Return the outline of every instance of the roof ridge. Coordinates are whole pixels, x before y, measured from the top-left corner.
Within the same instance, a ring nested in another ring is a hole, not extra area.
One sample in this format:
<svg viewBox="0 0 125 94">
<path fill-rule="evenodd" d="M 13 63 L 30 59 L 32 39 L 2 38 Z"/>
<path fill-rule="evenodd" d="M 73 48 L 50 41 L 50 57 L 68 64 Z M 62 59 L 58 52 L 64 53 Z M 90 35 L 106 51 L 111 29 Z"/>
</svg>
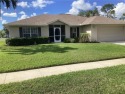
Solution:
<svg viewBox="0 0 125 94">
<path fill-rule="evenodd" d="M 98 16 L 94 16 L 92 17 L 85 17 L 88 18 L 84 21 L 83 21 L 82 25 L 83 25 L 85 21 L 90 20 L 90 18 L 95 18 L 93 19 L 92 20 L 90 23 L 94 21 L 94 19 Z"/>
<path fill-rule="evenodd" d="M 91 22 L 92 24 L 96 18 L 101 16 L 94 16 Z"/>
</svg>

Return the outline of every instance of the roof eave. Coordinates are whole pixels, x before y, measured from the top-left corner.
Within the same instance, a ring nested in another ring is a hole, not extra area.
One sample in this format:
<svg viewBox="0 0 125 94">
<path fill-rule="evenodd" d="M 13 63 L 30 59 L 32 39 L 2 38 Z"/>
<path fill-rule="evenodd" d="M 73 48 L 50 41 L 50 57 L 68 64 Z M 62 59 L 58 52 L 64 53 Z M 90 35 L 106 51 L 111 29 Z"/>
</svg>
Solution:
<svg viewBox="0 0 125 94">
<path fill-rule="evenodd" d="M 6 26 L 19 26 L 17 27 L 24 26 L 48 26 L 44 24 L 45 25 L 27 25 L 21 24 L 19 25 L 3 25 Z"/>
</svg>

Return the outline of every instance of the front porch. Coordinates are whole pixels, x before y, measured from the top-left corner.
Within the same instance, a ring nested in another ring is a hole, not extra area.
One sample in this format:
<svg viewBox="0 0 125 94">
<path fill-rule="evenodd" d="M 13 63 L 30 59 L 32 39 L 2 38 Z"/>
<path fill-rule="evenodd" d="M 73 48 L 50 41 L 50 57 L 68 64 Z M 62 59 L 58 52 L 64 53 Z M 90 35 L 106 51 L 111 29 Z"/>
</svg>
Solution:
<svg viewBox="0 0 125 94">
<path fill-rule="evenodd" d="M 72 38 L 79 37 L 80 29 L 80 27 L 76 26 L 70 26 L 62 22 L 58 21 L 52 23 L 48 26 L 49 30 L 49 34 L 50 42 L 54 42 L 59 43 L 57 42 L 62 42 L 66 39 L 64 38 Z"/>
</svg>

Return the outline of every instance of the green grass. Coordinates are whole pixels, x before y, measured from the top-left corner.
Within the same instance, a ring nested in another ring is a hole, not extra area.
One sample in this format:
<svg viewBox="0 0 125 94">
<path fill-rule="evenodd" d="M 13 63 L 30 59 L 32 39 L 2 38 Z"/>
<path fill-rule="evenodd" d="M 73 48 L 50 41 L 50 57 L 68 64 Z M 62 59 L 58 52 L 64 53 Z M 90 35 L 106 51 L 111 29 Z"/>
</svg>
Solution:
<svg viewBox="0 0 125 94">
<path fill-rule="evenodd" d="M 5 38 L 0 38 L 0 47 L 4 45 L 5 45 Z"/>
<path fill-rule="evenodd" d="M 90 43 L 84 44 L 76 43 L 67 44 L 65 43 L 49 44 L 40 45 L 26 46 L 13 47 L 15 46 L 8 47 L 10 46 L 5 46 L 4 41 L 1 41 L 0 44 L 0 72 L 6 72 L 22 70 L 29 69 L 45 67 L 52 66 L 68 64 L 75 63 L 85 62 L 102 60 L 125 57 L 125 46 L 121 46 L 112 44 L 104 43 Z"/>
<path fill-rule="evenodd" d="M 0 94 L 125 94 L 125 65 L 121 65 L 121 66 L 114 67 L 101 69 L 92 70 L 84 71 L 77 72 L 64 74 L 56 76 L 52 76 L 43 78 L 39 78 L 32 80 L 27 81 L 19 83 L 15 83 L 6 85 L 0 85 Z"/>
</svg>

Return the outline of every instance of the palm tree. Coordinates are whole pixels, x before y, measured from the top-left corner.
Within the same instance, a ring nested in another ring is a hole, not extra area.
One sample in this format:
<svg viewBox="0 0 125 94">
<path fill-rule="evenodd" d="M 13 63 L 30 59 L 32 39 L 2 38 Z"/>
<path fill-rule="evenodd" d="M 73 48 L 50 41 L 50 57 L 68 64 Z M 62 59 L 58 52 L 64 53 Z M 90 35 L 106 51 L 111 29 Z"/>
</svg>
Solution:
<svg viewBox="0 0 125 94">
<path fill-rule="evenodd" d="M 6 7 L 9 8 L 12 6 L 14 9 L 16 8 L 18 0 L 0 0 L 0 18 L 1 16 L 1 4 L 6 4 Z"/>
<path fill-rule="evenodd" d="M 96 16 L 100 16 L 99 12 L 97 8 L 96 7 L 93 11 L 93 15 Z"/>
<path fill-rule="evenodd" d="M 85 11 L 81 10 L 80 11 L 78 15 L 80 16 L 89 17 L 96 16 L 100 16 L 99 12 L 97 8 L 93 9 L 95 10 L 89 10 Z"/>
<path fill-rule="evenodd" d="M 14 9 L 16 8 L 18 0 L 0 0 L 0 4 L 3 3 L 1 4 L 6 4 L 6 7 L 8 8 L 12 7 L 10 6 L 12 5 Z"/>
</svg>

